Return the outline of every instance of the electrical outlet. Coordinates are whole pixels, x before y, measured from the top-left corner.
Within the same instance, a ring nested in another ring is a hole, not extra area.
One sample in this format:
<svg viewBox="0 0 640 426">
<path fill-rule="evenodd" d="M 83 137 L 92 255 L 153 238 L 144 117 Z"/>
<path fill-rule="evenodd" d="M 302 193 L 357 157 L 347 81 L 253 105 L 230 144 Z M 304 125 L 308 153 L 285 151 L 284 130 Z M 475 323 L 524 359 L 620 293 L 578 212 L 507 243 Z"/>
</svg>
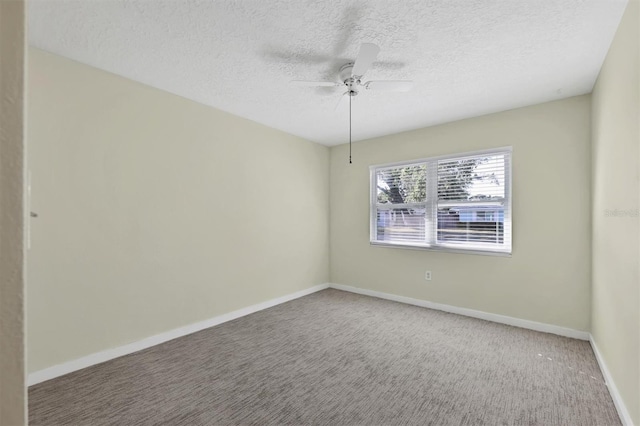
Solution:
<svg viewBox="0 0 640 426">
<path fill-rule="evenodd" d="M 425 274 L 425 280 L 429 280 L 428 281 L 432 280 L 432 276 L 431 271 L 426 271 Z"/>
</svg>

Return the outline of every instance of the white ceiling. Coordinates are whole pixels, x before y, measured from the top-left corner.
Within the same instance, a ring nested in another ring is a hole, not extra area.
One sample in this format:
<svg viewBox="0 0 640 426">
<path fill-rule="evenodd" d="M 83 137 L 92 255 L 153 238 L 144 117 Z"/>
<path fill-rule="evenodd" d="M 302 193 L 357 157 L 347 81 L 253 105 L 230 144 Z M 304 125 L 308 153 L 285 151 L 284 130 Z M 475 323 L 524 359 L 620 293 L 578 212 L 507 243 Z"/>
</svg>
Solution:
<svg viewBox="0 0 640 426">
<path fill-rule="evenodd" d="M 29 36 L 31 45 L 317 142 L 332 145 L 348 142 L 348 109 L 337 114 L 334 110 L 343 89 L 292 87 L 289 80 L 337 80 L 338 68 L 356 57 L 361 42 L 374 42 L 382 49 L 367 75 L 365 80 L 414 79 L 414 89 L 407 93 L 361 92 L 353 102 L 353 140 L 360 140 L 590 92 L 625 8 L 626 0 L 347 0 L 338 1 L 250 0 L 29 0 Z"/>
</svg>

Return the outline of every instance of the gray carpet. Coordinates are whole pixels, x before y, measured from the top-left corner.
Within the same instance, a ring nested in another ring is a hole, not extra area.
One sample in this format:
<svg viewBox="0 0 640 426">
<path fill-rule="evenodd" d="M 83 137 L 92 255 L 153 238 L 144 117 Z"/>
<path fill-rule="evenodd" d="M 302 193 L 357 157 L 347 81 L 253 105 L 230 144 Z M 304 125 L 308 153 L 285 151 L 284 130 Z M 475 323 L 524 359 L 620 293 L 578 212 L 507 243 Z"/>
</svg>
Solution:
<svg viewBox="0 0 640 426">
<path fill-rule="evenodd" d="M 222 325 L 30 387 L 29 392 L 29 416 L 31 425 L 308 425 L 620 425 L 619 419 L 588 342 L 546 334 L 334 290 L 326 290 Z"/>
</svg>

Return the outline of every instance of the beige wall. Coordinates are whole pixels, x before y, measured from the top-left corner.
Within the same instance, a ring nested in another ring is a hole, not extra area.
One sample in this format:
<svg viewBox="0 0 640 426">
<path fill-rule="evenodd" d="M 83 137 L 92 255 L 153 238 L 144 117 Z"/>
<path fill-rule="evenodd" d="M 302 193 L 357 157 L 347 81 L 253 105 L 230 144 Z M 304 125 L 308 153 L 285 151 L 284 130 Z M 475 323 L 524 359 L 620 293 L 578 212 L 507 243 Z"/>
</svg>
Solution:
<svg viewBox="0 0 640 426">
<path fill-rule="evenodd" d="M 562 326 L 585 331 L 589 330 L 590 292 L 590 97 L 582 96 L 370 140 L 353 145 L 353 165 L 348 164 L 348 145 L 341 145 L 331 150 L 331 282 Z M 369 165 L 485 149 L 504 146 L 513 146 L 513 254 L 511 258 L 377 247 L 369 245 Z M 432 271 L 433 281 L 426 282 L 423 275 L 427 269 Z"/>
<path fill-rule="evenodd" d="M 24 59 L 25 41 L 24 26 L 25 20 L 23 0 L 2 1 L 0 3 L 0 254 L 0 425 L 20 425 L 26 423 L 26 402 L 24 348 L 24 322 L 23 297 L 24 291 L 23 266 L 24 262 L 23 243 L 23 204 L 24 148 L 23 137 Z"/>
<path fill-rule="evenodd" d="M 639 162 L 640 131 L 639 40 L 640 9 L 637 1 L 631 0 L 628 6 L 594 89 L 592 100 L 593 150 L 593 268 L 592 309 L 592 334 L 617 387 L 635 424 L 640 424 L 640 292 L 639 257 L 640 231 L 638 213 L 640 207 Z M 607 211 L 620 211 L 622 215 L 607 215 Z"/>
<path fill-rule="evenodd" d="M 294 292 L 328 281 L 328 148 L 137 83 L 34 49 L 29 49 L 29 160 L 32 171 L 32 206 L 40 217 L 34 221 L 29 262 L 28 312 L 28 362 L 30 372 Z"/>
</svg>

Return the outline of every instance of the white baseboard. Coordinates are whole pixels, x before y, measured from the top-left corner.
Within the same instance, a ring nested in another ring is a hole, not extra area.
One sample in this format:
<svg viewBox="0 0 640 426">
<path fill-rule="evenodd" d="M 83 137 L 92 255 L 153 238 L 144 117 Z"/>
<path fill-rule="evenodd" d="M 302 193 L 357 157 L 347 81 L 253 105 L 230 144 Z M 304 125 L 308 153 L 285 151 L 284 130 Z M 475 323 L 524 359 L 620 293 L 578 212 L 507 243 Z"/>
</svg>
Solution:
<svg viewBox="0 0 640 426">
<path fill-rule="evenodd" d="M 129 354 L 190 334 L 260 311 L 322 290 L 328 288 L 329 284 L 321 284 L 313 287 L 227 313 L 213 318 L 178 328 L 118 347 L 91 354 L 83 357 L 34 372 L 28 375 L 27 380 L 28 387 L 81 369 L 107 361 Z"/>
<path fill-rule="evenodd" d="M 633 426 L 633 422 L 629 413 L 626 407 L 604 360 L 595 342 L 594 338 L 590 334 L 590 343 L 604 378 L 617 411 L 623 425 L 626 426 Z"/>
<path fill-rule="evenodd" d="M 480 311 L 422 300 L 350 286 L 332 283 L 328 287 L 350 292 L 394 301 L 407 304 L 428 308 L 481 319 L 527 329 L 549 333 L 582 340 L 589 340 L 590 335 L 588 332 L 527 320 Z"/>
</svg>

